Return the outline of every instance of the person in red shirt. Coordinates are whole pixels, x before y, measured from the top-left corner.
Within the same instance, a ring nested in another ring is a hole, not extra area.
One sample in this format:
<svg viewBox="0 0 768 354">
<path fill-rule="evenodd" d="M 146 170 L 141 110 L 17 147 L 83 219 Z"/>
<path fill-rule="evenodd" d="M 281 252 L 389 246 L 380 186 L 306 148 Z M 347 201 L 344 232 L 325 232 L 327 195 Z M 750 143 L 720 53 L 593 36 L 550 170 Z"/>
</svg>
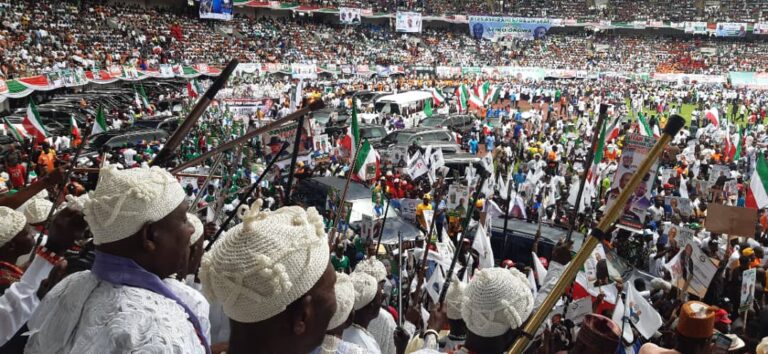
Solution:
<svg viewBox="0 0 768 354">
<path fill-rule="evenodd" d="M 11 188 L 17 189 L 21 188 L 25 186 L 26 172 L 26 168 L 22 165 L 18 163 L 18 156 L 15 154 L 10 154 L 6 159 L 6 169 L 10 177 Z"/>
</svg>

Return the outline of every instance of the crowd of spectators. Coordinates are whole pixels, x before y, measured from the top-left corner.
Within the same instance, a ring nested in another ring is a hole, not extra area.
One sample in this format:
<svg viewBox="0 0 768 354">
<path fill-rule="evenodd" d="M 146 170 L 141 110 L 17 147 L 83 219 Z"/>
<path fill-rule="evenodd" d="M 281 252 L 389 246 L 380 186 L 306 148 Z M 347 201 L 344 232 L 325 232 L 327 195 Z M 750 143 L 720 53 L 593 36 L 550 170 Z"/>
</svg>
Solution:
<svg viewBox="0 0 768 354">
<path fill-rule="evenodd" d="M 33 75 L 72 67 L 103 68 L 113 64 L 132 65 L 142 69 L 155 68 L 162 63 L 184 64 L 201 63 L 220 65 L 234 57 L 243 62 L 270 63 L 306 63 L 348 65 L 375 65 L 480 66 L 515 65 L 578 70 L 640 72 L 679 72 L 709 74 L 721 74 L 736 70 L 759 70 L 768 67 L 767 42 L 753 41 L 721 39 L 655 37 L 645 34 L 629 36 L 606 32 L 595 34 L 585 31 L 575 34 L 551 34 L 545 40 L 498 43 L 473 40 L 461 25 L 446 29 L 425 28 L 423 33 L 406 35 L 396 33 L 390 26 L 369 24 L 347 27 L 324 23 L 318 18 L 295 17 L 254 19 L 238 16 L 231 22 L 201 21 L 194 12 L 151 9 L 125 5 L 20 0 L 0 8 L 0 74 L 6 79 Z M 545 11 L 587 11 L 579 2 L 547 0 L 548 7 L 522 1 L 513 4 L 521 16 L 549 16 Z M 640 19 L 649 18 L 654 14 L 633 2 L 611 2 L 619 13 L 632 13 Z M 693 9 L 693 0 L 682 1 L 678 9 Z M 421 6 L 429 6 L 432 2 L 423 2 Z M 667 17 L 673 21 L 681 18 Z"/>
</svg>

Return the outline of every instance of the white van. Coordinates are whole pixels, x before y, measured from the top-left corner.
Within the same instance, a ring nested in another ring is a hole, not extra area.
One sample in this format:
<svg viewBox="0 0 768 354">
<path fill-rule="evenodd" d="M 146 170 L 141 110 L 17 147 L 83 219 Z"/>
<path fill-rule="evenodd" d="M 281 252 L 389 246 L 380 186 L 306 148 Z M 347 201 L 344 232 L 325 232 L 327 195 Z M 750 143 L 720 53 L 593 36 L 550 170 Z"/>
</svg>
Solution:
<svg viewBox="0 0 768 354">
<path fill-rule="evenodd" d="M 408 92 L 400 93 L 384 96 L 377 99 L 374 105 L 374 109 L 377 114 L 382 115 L 388 114 L 404 116 L 406 128 L 416 127 L 421 119 L 425 118 L 423 111 L 426 100 L 432 100 L 432 96 L 431 92 L 425 91 L 410 91 Z"/>
</svg>

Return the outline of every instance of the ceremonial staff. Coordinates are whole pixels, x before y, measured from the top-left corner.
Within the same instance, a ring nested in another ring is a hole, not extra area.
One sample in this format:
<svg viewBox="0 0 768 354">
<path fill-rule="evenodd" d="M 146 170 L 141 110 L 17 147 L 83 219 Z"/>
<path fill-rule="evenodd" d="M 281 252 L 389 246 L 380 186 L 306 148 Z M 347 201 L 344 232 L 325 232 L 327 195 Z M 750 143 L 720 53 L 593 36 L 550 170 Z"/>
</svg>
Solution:
<svg viewBox="0 0 768 354">
<path fill-rule="evenodd" d="M 601 138 L 604 138 L 603 131 L 603 127 L 607 113 L 608 105 L 604 104 L 600 105 L 599 115 L 597 123 L 597 129 L 593 134 L 590 150 L 587 152 L 585 168 L 582 173 L 574 209 L 572 213 L 568 232 L 567 233 L 566 240 L 570 241 L 575 225 L 576 218 L 579 212 L 581 205 L 581 201 L 588 174 L 592 167 L 595 152 Z"/>
<path fill-rule="evenodd" d="M 211 150 L 202 154 L 198 157 L 183 163 L 172 169 L 170 173 L 177 174 L 187 168 L 195 166 L 205 161 L 209 158 L 215 155 L 229 150 L 238 145 L 249 141 L 253 138 L 257 136 L 275 129 L 308 113 L 315 110 L 321 109 L 325 106 L 322 100 L 310 100 L 305 103 L 303 108 L 280 119 L 271 122 L 259 128 L 253 130 L 239 137 L 222 144 Z"/>
<path fill-rule="evenodd" d="M 567 285 L 572 283 L 579 269 L 590 255 L 595 247 L 602 241 L 607 241 L 607 231 L 619 217 L 630 197 L 662 152 L 664 148 L 686 123 L 680 115 L 673 115 L 668 121 L 663 134 L 649 152 L 615 202 L 606 212 L 596 227 L 587 238 L 579 251 L 569 263 L 556 283 L 541 305 L 529 319 L 523 330 L 510 349 L 510 354 L 521 354 L 527 347 L 539 327 L 544 321 L 557 301 L 563 294 Z"/>
<path fill-rule="evenodd" d="M 224 86 L 238 64 L 237 60 L 233 58 L 227 65 L 201 98 L 197 102 L 190 113 L 187 116 L 182 123 L 170 137 L 161 150 L 152 161 L 150 165 L 159 166 L 166 166 L 170 161 L 175 151 L 181 144 L 184 139 L 214 99 L 216 95 Z"/>
</svg>

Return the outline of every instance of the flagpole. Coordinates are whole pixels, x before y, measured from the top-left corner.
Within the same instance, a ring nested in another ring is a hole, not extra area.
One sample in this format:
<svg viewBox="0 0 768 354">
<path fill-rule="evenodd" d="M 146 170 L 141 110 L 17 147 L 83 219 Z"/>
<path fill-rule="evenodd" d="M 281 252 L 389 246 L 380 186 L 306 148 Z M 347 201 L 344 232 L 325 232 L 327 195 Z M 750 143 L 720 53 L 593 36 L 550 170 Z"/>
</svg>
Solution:
<svg viewBox="0 0 768 354">
<path fill-rule="evenodd" d="M 403 275 L 402 268 L 403 264 L 402 263 L 402 251 L 403 253 L 402 244 L 402 235 L 400 231 L 398 231 L 398 293 L 398 327 L 402 327 L 403 321 L 402 296 L 403 298 L 402 289 L 402 273 Z"/>
<path fill-rule="evenodd" d="M 362 139 L 356 143 L 355 152 L 353 158 L 350 163 L 350 168 L 347 175 L 343 191 L 340 199 L 339 212 L 336 213 L 333 224 L 328 236 L 329 238 L 329 244 L 332 245 L 336 243 L 338 223 L 339 223 L 341 216 L 344 212 L 344 202 L 346 198 L 352 175 L 354 174 L 355 167 L 358 156 L 362 143 Z"/>
<path fill-rule="evenodd" d="M 565 239 L 570 242 L 576 222 L 577 215 L 582 204 L 582 197 L 588 174 L 592 167 L 595 151 L 597 148 L 607 113 L 608 106 L 605 103 L 600 105 L 599 115 L 597 123 L 597 130 L 595 130 L 592 138 L 591 147 L 587 153 L 586 160 L 586 165 L 582 173 L 576 200 L 569 224 L 569 228 Z"/>
<path fill-rule="evenodd" d="M 391 197 L 387 199 L 387 204 L 385 208 L 382 223 L 379 229 L 377 237 L 376 249 L 377 251 L 380 244 L 381 244 L 381 240 L 383 233 L 383 232 L 387 218 L 387 214 L 389 209 Z M 386 191 L 382 191 L 382 193 L 386 194 Z M 376 253 L 375 251 L 374 256 Z"/>
<path fill-rule="evenodd" d="M 426 270 L 426 266 L 427 258 L 429 250 L 429 246 L 431 243 L 431 236 L 434 229 L 437 217 L 437 213 L 439 210 L 439 206 L 442 201 L 443 193 L 438 196 L 435 192 L 435 200 L 436 204 L 435 210 L 433 210 L 433 216 L 428 231 L 429 233 L 424 237 L 426 238 L 425 242 L 424 251 L 421 264 L 420 265 L 420 269 L 417 274 L 418 278 L 417 287 L 417 291 L 419 291 L 423 282 Z M 441 176 L 435 188 L 436 192 L 442 192 L 442 185 L 444 180 L 444 176 Z"/>
<path fill-rule="evenodd" d="M 550 292 L 541 304 L 528 320 L 521 334 L 510 348 L 510 354 L 521 354 L 528 345 L 539 327 L 544 321 L 556 302 L 562 295 L 568 285 L 572 283 L 579 269 L 584 263 L 598 244 L 606 240 L 608 230 L 619 217 L 630 197 L 660 155 L 665 147 L 685 124 L 685 120 L 679 115 L 673 115 L 668 122 L 661 137 L 649 152 L 615 202 L 606 212 L 596 227 L 584 242 L 581 248 L 568 264 Z"/>
<path fill-rule="evenodd" d="M 294 142 L 293 151 L 291 156 L 289 173 L 288 178 L 285 189 L 286 196 L 285 197 L 286 203 L 290 203 L 290 199 L 295 171 L 295 167 L 300 147 L 301 139 L 301 133 L 305 118 L 305 115 L 301 115 L 298 119 L 298 124 L 296 130 Z M 298 91 L 301 88 L 297 88 Z"/>
</svg>

